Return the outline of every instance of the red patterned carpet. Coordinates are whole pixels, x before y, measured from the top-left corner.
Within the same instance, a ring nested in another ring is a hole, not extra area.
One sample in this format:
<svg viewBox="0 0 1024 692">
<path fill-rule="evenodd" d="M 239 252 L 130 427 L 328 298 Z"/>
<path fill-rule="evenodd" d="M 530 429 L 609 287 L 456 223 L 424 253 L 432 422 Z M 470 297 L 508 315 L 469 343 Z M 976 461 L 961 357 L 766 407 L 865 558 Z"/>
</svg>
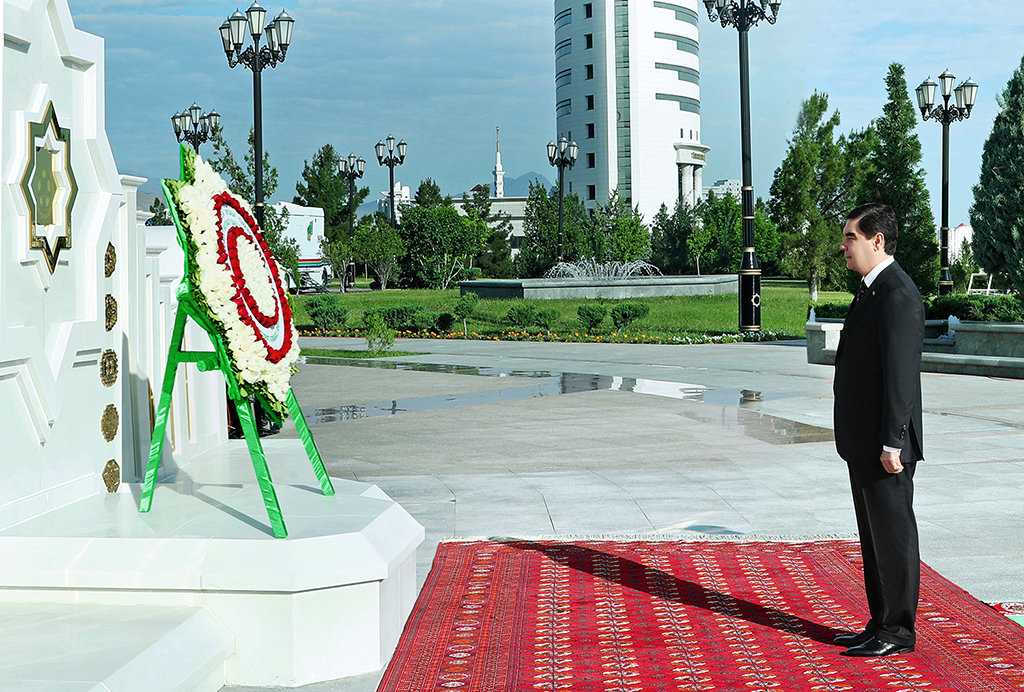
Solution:
<svg viewBox="0 0 1024 692">
<path fill-rule="evenodd" d="M 835 635 L 860 628 L 865 618 L 858 546 L 845 540 L 801 543 L 712 541 L 708 542 L 516 541 L 443 542 L 378 692 L 562 690 L 616 692 L 680 690 L 820 692 L 846 690 L 970 692 L 1024 689 L 1024 630 L 924 565 L 916 653 L 879 659 L 851 659 L 830 643 Z"/>
</svg>

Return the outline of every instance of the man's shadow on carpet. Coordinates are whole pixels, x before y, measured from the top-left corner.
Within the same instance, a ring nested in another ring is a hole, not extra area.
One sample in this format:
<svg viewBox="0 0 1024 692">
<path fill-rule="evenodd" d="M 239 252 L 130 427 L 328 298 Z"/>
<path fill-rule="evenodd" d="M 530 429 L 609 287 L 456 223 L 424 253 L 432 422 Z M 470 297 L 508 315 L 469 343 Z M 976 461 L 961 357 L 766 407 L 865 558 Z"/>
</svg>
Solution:
<svg viewBox="0 0 1024 692">
<path fill-rule="evenodd" d="M 769 607 L 711 589 L 625 557 L 604 552 L 576 543 L 544 543 L 508 539 L 497 541 L 518 549 L 540 552 L 553 561 L 564 564 L 573 569 L 648 595 L 654 598 L 702 609 L 716 614 L 739 618 L 756 625 L 803 637 L 831 646 L 836 635 L 849 634 L 850 630 L 838 630 L 803 618 L 788 612 Z"/>
</svg>

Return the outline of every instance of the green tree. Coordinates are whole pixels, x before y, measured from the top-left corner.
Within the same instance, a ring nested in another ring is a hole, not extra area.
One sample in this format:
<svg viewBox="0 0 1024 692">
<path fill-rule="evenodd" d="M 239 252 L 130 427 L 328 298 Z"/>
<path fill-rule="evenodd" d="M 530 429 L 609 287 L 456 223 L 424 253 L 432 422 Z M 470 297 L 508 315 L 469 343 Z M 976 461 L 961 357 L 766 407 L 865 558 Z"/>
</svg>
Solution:
<svg viewBox="0 0 1024 692">
<path fill-rule="evenodd" d="M 708 252 L 713 239 L 711 226 L 701 221 L 692 225 L 690 232 L 685 241 L 688 254 L 693 260 L 697 276 L 701 274 L 700 258 Z"/>
<path fill-rule="evenodd" d="M 648 259 L 651 255 L 651 233 L 643 223 L 638 208 L 632 208 L 627 201 L 619 196 L 617 191 L 613 191 L 607 203 L 598 205 L 594 215 L 595 230 L 604 236 L 601 246 L 606 260 L 625 262 Z"/>
<path fill-rule="evenodd" d="M 460 275 L 470 259 L 481 251 L 484 245 L 486 227 L 473 220 L 462 217 L 451 204 L 442 204 L 430 206 L 414 206 L 404 211 L 399 232 L 407 251 L 405 262 L 409 268 L 412 284 L 445 290 Z"/>
<path fill-rule="evenodd" d="M 321 208 L 324 212 L 325 235 L 332 243 L 343 237 L 347 239 L 349 234 L 349 217 L 354 214 L 370 192 L 368 187 L 355 187 L 352 208 L 349 207 L 350 182 L 339 172 L 340 155 L 330 143 L 323 145 L 313 156 L 311 161 L 304 161 L 302 180 L 296 183 L 296 194 L 293 198 L 293 203 L 304 206 Z"/>
<path fill-rule="evenodd" d="M 512 227 L 509 215 L 502 212 L 492 215 L 491 210 L 490 188 L 487 184 L 474 187 L 471 198 L 463 194 L 463 209 L 469 219 L 484 226 L 481 231 L 484 235 L 485 241 L 483 249 L 473 260 L 474 265 L 480 268 L 484 277 L 495 278 L 512 278 L 514 269 L 509 239 Z"/>
<path fill-rule="evenodd" d="M 707 233 L 711 236 L 710 252 L 708 252 L 706 268 L 710 273 L 733 273 L 738 271 L 742 255 L 742 209 L 738 200 L 729 193 L 719 199 L 713 193 L 709 193 L 707 201 L 701 207 L 703 224 Z"/>
<path fill-rule="evenodd" d="M 255 174 L 254 131 L 250 127 L 247 152 L 244 157 L 244 165 L 238 163 L 230 146 L 224 138 L 222 126 L 213 129 L 211 139 L 215 153 L 208 161 L 212 169 L 225 177 L 228 187 L 232 193 L 248 201 L 255 207 Z M 284 232 L 287 226 L 288 214 L 286 209 L 279 213 L 275 207 L 269 205 L 264 207 L 263 235 L 278 263 L 285 268 L 295 286 L 300 285 L 298 265 L 299 255 L 299 246 L 296 239 L 286 236 Z M 278 186 L 278 170 L 270 164 L 269 152 L 264 151 L 262 164 L 264 200 L 270 200 Z"/>
<path fill-rule="evenodd" d="M 915 131 L 918 120 L 917 110 L 909 98 L 904 66 L 894 62 L 889 68 L 885 81 L 888 97 L 881 117 L 876 121 L 877 139 L 870 155 L 871 172 L 865 177 L 860 202 L 880 202 L 892 207 L 900 224 L 898 244 L 895 257 L 923 294 L 936 293 L 939 267 L 939 250 L 935 235 L 935 224 L 930 205 L 930 197 L 925 184 L 925 173 L 921 166 L 922 152 L 920 141 Z"/>
<path fill-rule="evenodd" d="M 385 290 L 398 271 L 398 259 L 406 253 L 405 246 L 399 234 L 381 213 L 363 216 L 355 233 L 352 245 L 352 257 L 367 266 L 376 277 L 381 289 Z"/>
<path fill-rule="evenodd" d="M 320 251 L 321 257 L 329 262 L 331 266 L 333 276 L 341 279 L 340 283 L 341 287 L 341 293 L 345 293 L 345 281 L 344 279 L 346 267 L 353 258 L 352 244 L 347 241 L 347 237 L 339 238 L 333 241 L 325 235 L 320 242 Z"/>
<path fill-rule="evenodd" d="M 536 180 L 529 183 L 529 192 L 524 213 L 524 237 L 521 243 L 519 252 L 515 260 L 516 275 L 521 278 L 539 277 L 556 264 L 557 259 L 556 240 L 558 219 L 557 200 L 550 197 L 546 187 Z"/>
<path fill-rule="evenodd" d="M 156 196 L 148 209 L 153 215 L 150 219 L 146 221 L 146 226 L 173 226 L 174 223 L 164 202 L 161 196 Z"/>
<path fill-rule="evenodd" d="M 778 229 L 770 218 L 767 205 L 762 198 L 758 197 L 755 204 L 754 229 L 756 252 L 762 274 L 766 276 L 780 276 L 779 264 L 781 247 Z"/>
<path fill-rule="evenodd" d="M 551 193 L 536 180 L 530 183 L 529 194 L 524 214 L 524 238 L 515 261 L 516 275 L 521 278 L 540 277 L 556 264 L 558 239 L 558 202 L 557 189 Z M 597 229 L 583 203 L 575 193 L 565 195 L 563 207 L 563 260 L 568 262 L 592 258 L 599 262 L 605 260 L 605 241 L 603 233 Z"/>
<path fill-rule="evenodd" d="M 972 248 L 975 260 L 990 274 L 1005 274 L 1018 293 L 1024 293 L 1024 133 L 1021 128 L 1024 121 L 1024 59 L 997 98 L 999 110 L 983 149 L 979 182 L 973 188 L 974 201 L 970 209 L 970 218 L 973 231 Z"/>
<path fill-rule="evenodd" d="M 690 273 L 694 270 L 688 244 L 689 237 L 698 224 L 702 224 L 700 202 L 696 208 L 686 204 L 684 200 L 678 200 L 671 215 L 663 203 L 652 223 L 652 263 L 659 267 L 664 274 L 677 275 Z"/>
<path fill-rule="evenodd" d="M 970 242 L 964 238 L 960 248 L 956 249 L 950 248 L 950 270 L 954 285 L 954 293 L 966 293 L 972 274 L 979 271 L 979 267 L 974 259 Z"/>
<path fill-rule="evenodd" d="M 422 181 L 417 189 L 414 199 L 417 205 L 423 207 L 437 206 L 443 204 L 451 202 L 450 198 L 446 198 L 442 196 L 440 186 L 429 177 Z"/>
<path fill-rule="evenodd" d="M 475 293 L 467 293 L 461 296 L 454 309 L 455 315 L 463 320 L 463 335 L 468 337 L 468 330 L 467 321 L 473 314 L 477 306 L 479 296 Z"/>
<path fill-rule="evenodd" d="M 874 139 L 873 129 L 835 138 L 835 129 L 840 125 L 840 114 L 836 110 L 826 119 L 828 94 L 815 92 L 802 105 L 786 156 L 774 176 L 767 210 L 778 231 L 780 243 L 780 263 L 782 271 L 807 281 L 811 300 L 816 301 L 820 285 L 844 285 L 847 272 L 839 247 L 840 230 L 845 223 L 845 215 L 854 205 L 854 196 L 861 186 L 868 168 L 867 154 Z"/>
</svg>

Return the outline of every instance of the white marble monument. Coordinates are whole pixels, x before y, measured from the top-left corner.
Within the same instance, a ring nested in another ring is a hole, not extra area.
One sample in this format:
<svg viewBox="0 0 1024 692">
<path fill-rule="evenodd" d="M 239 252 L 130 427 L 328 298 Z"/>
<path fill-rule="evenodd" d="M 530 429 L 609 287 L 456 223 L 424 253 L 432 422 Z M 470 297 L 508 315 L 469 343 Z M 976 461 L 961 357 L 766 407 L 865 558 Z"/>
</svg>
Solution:
<svg viewBox="0 0 1024 692">
<path fill-rule="evenodd" d="M 66 690 L 216 690 L 225 684 L 294 686 L 377 670 L 388 661 L 416 595 L 415 551 L 424 529 L 374 485 L 335 480 L 336 496 L 322 496 L 299 440 L 267 440 L 265 444 L 291 537 L 274 540 L 244 442 L 226 440 L 224 377 L 185 365 L 179 372 L 153 509 L 147 515 L 138 513 L 140 482 L 150 447 L 152 396 L 159 393 L 183 264 L 173 229 L 148 229 L 136 208 L 136 190 L 146 179 L 118 174 L 105 132 L 103 39 L 75 29 L 66 0 L 2 0 L 3 49 L 0 53 L 0 423 L 0 622 L 0 689 Z M 204 350 L 211 346 L 203 331 L 194 327 L 186 334 L 186 348 Z M 169 141 L 168 158 L 178 158 Z"/>
</svg>

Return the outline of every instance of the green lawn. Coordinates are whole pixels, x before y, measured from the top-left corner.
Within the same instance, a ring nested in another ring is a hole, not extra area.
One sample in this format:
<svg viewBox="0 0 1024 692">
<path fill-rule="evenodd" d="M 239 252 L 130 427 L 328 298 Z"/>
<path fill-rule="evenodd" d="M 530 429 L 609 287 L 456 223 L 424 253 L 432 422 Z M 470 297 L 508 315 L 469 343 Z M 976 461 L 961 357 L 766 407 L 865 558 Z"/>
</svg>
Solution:
<svg viewBox="0 0 1024 692">
<path fill-rule="evenodd" d="M 321 349 L 315 348 L 302 348 L 300 353 L 304 356 L 313 356 L 330 357 L 354 359 L 361 359 L 387 357 L 395 357 L 423 355 L 417 352 L 395 351 L 391 350 L 386 351 L 354 350 Z"/>
<path fill-rule="evenodd" d="M 569 299 L 530 301 L 539 309 L 556 309 L 560 316 L 551 331 L 559 339 L 593 338 L 597 336 L 604 340 L 621 338 L 611 321 L 610 310 L 618 302 L 643 302 L 650 307 L 649 315 L 623 329 L 628 340 L 665 341 L 704 334 L 735 334 L 738 330 L 738 296 L 663 297 L 626 301 Z M 419 305 L 432 312 L 453 312 L 459 297 L 459 289 L 445 290 L 395 290 L 349 293 L 338 296 L 348 310 L 347 325 L 352 336 L 360 336 L 363 326 L 363 314 L 368 309 L 386 306 Z M 762 288 L 762 330 L 795 338 L 804 337 L 809 297 L 806 287 L 798 283 L 766 281 Z M 517 331 L 504 319 L 515 301 L 499 300 L 481 300 L 467 326 L 470 335 L 509 338 L 508 332 Z M 598 330 L 586 335 L 577 317 L 577 308 L 584 303 L 602 303 L 610 312 Z M 294 298 L 294 319 L 300 330 L 311 331 L 312 327 L 304 308 L 307 295 Z M 819 292 L 819 301 L 850 301 L 851 295 L 843 292 Z M 462 332 L 462 321 L 457 319 L 451 331 Z M 527 330 L 534 335 L 540 331 L 537 326 Z"/>
</svg>

